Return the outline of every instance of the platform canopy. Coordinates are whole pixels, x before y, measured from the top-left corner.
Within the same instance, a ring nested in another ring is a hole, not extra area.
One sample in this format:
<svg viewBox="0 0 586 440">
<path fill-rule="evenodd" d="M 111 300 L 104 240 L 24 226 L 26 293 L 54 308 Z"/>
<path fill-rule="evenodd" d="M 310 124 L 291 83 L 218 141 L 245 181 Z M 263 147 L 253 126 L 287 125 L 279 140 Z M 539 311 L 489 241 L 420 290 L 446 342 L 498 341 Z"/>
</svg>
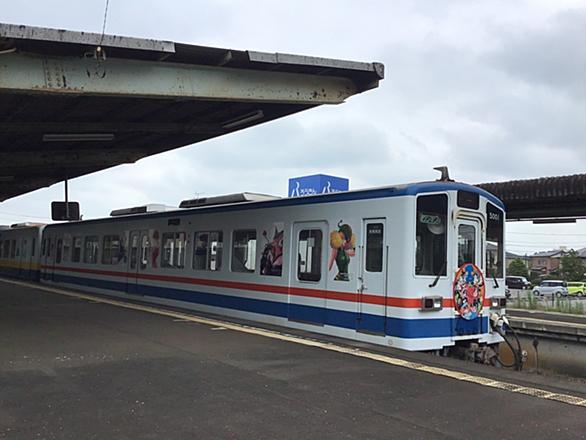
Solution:
<svg viewBox="0 0 586 440">
<path fill-rule="evenodd" d="M 505 203 L 507 220 L 532 220 L 538 222 L 554 222 L 573 221 L 580 218 L 586 218 L 586 173 L 566 176 L 544 177 L 532 179 L 480 184 L 478 186 L 494 194 Z"/>
<path fill-rule="evenodd" d="M 0 24 L 0 201 L 70 178 L 76 177 L 242 129 L 323 104 L 338 104 L 353 95 L 375 87 L 384 76 L 384 66 L 379 63 L 368 63 L 293 55 L 216 48 L 153 40 L 6 24 Z"/>
</svg>

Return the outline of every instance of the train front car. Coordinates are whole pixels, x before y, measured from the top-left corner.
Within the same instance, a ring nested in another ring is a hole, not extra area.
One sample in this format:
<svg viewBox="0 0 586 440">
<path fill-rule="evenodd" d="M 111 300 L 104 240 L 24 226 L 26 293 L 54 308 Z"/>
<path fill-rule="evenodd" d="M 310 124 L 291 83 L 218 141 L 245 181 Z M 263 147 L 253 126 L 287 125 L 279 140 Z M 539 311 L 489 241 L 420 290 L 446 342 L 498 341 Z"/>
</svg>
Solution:
<svg viewBox="0 0 586 440">
<path fill-rule="evenodd" d="M 502 314 L 506 305 L 504 275 L 504 233 L 505 213 L 503 203 L 490 193 L 473 186 L 455 182 L 431 182 L 408 186 L 407 192 L 411 194 L 409 214 L 404 217 L 405 230 L 411 229 L 404 239 L 404 249 L 409 249 L 408 244 L 412 243 L 410 258 L 403 259 L 402 270 L 411 275 L 403 278 L 405 285 L 396 287 L 402 292 L 410 292 L 403 302 L 404 307 L 394 308 L 393 313 L 399 315 L 396 324 L 398 328 L 393 331 L 391 318 L 390 333 L 400 337 L 396 345 L 409 350 L 434 350 L 454 346 L 482 357 L 491 354 L 487 347 L 503 342 L 501 336 L 491 328 L 490 313 Z"/>
</svg>

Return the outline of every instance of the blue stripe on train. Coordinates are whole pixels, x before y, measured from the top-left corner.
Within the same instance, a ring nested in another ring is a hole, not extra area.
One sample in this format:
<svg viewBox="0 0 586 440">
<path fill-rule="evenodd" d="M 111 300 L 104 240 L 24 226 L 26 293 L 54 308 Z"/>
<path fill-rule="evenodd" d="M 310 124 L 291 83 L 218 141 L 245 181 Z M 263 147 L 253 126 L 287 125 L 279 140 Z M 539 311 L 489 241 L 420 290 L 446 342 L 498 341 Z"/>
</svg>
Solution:
<svg viewBox="0 0 586 440">
<path fill-rule="evenodd" d="M 353 312 L 303 305 L 218 294 L 172 288 L 143 285 L 137 286 L 142 295 L 204 305 L 262 314 L 284 318 L 293 317 L 297 320 L 334 326 L 350 329 L 357 329 L 357 319 L 360 319 L 360 329 L 375 332 L 384 327 L 384 317 L 370 314 L 360 314 Z M 386 335 L 409 339 L 414 338 L 447 337 L 471 334 L 486 333 L 488 329 L 488 318 L 479 319 L 468 321 L 461 318 L 415 319 L 407 319 L 388 317 L 386 321 Z M 54 281 L 80 285 L 125 293 L 127 284 L 123 282 L 71 276 L 54 273 Z"/>
</svg>

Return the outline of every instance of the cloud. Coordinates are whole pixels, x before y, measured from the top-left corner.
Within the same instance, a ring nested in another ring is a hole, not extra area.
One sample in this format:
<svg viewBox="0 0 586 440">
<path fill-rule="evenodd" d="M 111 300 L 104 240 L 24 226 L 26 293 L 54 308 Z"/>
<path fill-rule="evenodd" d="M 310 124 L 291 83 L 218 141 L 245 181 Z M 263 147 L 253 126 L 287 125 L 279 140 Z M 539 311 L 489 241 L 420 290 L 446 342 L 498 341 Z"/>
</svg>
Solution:
<svg viewBox="0 0 586 440">
<path fill-rule="evenodd" d="M 559 12 L 542 27 L 530 29 L 501 29 L 498 35 L 500 47 L 488 55 L 487 59 L 495 68 L 500 69 L 516 79 L 534 87 L 540 85 L 558 91 L 562 91 L 572 97 L 583 99 L 586 95 L 586 47 L 583 43 L 586 26 L 586 10 L 582 9 Z"/>
</svg>

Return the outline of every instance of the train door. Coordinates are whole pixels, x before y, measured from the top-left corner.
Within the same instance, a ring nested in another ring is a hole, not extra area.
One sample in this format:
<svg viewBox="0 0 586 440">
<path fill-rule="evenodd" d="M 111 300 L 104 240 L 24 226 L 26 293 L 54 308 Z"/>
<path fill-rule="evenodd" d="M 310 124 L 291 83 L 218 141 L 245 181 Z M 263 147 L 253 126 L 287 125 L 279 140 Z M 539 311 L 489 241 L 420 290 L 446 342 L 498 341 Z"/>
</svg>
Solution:
<svg viewBox="0 0 586 440">
<path fill-rule="evenodd" d="M 19 278 L 23 278 L 24 274 L 23 244 L 23 240 L 21 239 L 17 239 L 16 241 L 15 260 L 16 265 L 17 275 Z"/>
<path fill-rule="evenodd" d="M 129 237 L 129 252 L 127 276 L 127 293 L 137 295 L 141 294 L 139 286 L 140 273 L 146 270 L 148 265 L 148 257 L 150 248 L 148 231 L 144 230 L 144 231 L 137 230 L 135 231 L 131 231 Z"/>
<path fill-rule="evenodd" d="M 44 252 L 42 258 L 43 279 L 47 280 L 50 279 L 50 275 L 52 272 L 52 255 L 51 253 L 52 241 L 51 237 L 47 237 L 43 239 L 44 247 L 43 246 Z"/>
<path fill-rule="evenodd" d="M 384 334 L 386 329 L 387 267 L 388 251 L 385 236 L 385 218 L 363 219 L 362 231 L 363 242 L 360 248 L 360 273 L 358 279 L 358 300 L 357 331 Z"/>
<path fill-rule="evenodd" d="M 461 336 L 482 333 L 482 317 L 475 314 L 474 310 L 475 304 L 474 291 L 479 291 L 478 289 L 482 283 L 480 275 L 483 275 L 482 232 L 482 224 L 480 219 L 469 217 L 465 218 L 458 218 L 456 222 L 457 236 L 457 245 L 455 251 L 455 259 L 457 266 L 453 269 L 458 279 L 462 278 L 463 281 L 470 281 L 472 285 L 478 287 L 473 289 L 469 288 L 454 298 L 456 308 L 459 312 L 460 318 L 465 318 L 455 320 L 455 327 L 454 336 Z"/>
<path fill-rule="evenodd" d="M 30 247 L 29 252 L 29 268 L 28 279 L 32 279 L 31 280 L 35 279 L 35 264 L 36 242 L 36 238 L 32 238 Z"/>
<path fill-rule="evenodd" d="M 55 277 L 56 266 L 61 264 L 62 263 L 63 251 L 63 239 L 64 238 L 60 237 L 55 240 L 55 249 L 52 268 L 51 275 L 51 280 L 56 282 Z"/>
<path fill-rule="evenodd" d="M 288 317 L 291 320 L 320 325 L 324 325 L 326 316 L 327 260 L 327 248 L 325 244 L 328 236 L 327 222 L 304 222 L 294 224 L 292 237 L 294 250 L 291 254 L 291 266 Z"/>
</svg>

